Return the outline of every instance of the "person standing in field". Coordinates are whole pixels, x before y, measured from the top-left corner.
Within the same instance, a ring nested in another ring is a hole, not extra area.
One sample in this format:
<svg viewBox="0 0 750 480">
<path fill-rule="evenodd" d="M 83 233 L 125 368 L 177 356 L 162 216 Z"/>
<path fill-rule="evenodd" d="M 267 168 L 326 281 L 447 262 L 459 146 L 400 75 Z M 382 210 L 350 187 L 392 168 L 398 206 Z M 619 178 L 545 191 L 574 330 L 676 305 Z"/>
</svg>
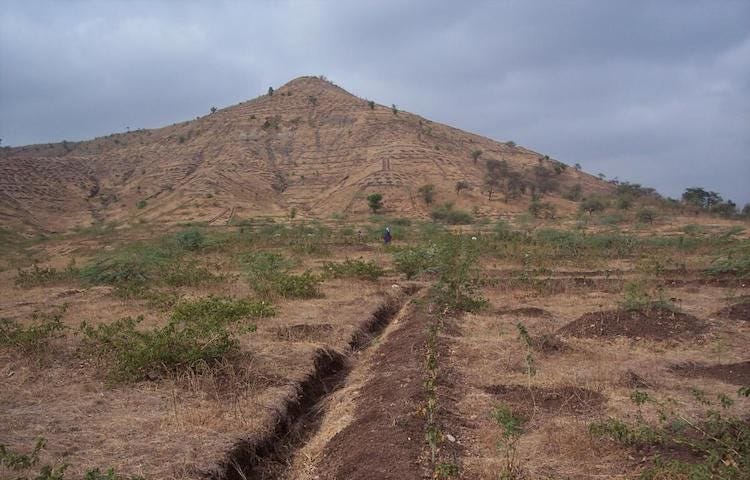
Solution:
<svg viewBox="0 0 750 480">
<path fill-rule="evenodd" d="M 391 231 L 389 226 L 386 227 L 383 237 L 385 246 L 386 245 L 389 245 L 392 239 Z"/>
</svg>

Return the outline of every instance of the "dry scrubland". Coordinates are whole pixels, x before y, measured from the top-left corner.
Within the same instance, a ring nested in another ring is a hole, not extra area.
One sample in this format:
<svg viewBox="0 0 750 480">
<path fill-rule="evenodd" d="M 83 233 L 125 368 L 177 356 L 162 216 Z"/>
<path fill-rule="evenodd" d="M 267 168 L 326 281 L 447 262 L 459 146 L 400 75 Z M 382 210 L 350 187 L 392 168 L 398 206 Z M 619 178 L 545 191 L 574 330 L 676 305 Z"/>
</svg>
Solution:
<svg viewBox="0 0 750 480">
<path fill-rule="evenodd" d="M 2 478 L 119 478 L 394 479 L 427 478 L 504 479 L 625 478 L 670 479 L 749 478 L 750 466 L 750 357 L 750 241 L 742 224 L 697 217 L 696 224 L 658 220 L 654 225 L 612 224 L 601 216 L 585 214 L 567 223 L 524 217 L 459 227 L 382 217 L 356 222 L 258 221 L 223 227 L 196 225 L 155 232 L 146 225 L 124 229 L 98 228 L 30 240 L 0 229 L 0 453 Z M 383 224 L 392 225 L 395 243 L 385 248 L 378 238 Z"/>
</svg>

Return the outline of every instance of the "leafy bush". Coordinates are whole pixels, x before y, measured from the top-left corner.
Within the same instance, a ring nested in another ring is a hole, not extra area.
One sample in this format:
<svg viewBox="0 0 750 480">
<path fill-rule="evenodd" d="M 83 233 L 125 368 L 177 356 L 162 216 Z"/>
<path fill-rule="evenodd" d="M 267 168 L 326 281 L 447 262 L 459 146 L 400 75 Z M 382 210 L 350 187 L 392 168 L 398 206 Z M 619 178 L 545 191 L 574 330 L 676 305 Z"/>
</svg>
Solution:
<svg viewBox="0 0 750 480">
<path fill-rule="evenodd" d="M 183 249 L 193 251 L 199 250 L 204 247 L 205 241 L 205 236 L 197 229 L 193 228 L 178 233 L 175 235 L 175 239 L 178 246 Z"/>
<path fill-rule="evenodd" d="M 584 200 L 580 205 L 580 210 L 587 213 L 592 214 L 596 212 L 600 212 L 605 210 L 607 206 L 605 201 L 597 197 L 591 197 Z"/>
<path fill-rule="evenodd" d="M 93 327 L 83 322 L 80 330 L 84 337 L 83 351 L 104 357 L 110 362 L 109 380 L 116 382 L 141 380 L 154 372 L 166 372 L 184 369 L 194 370 L 203 365 L 210 365 L 224 359 L 238 349 L 235 333 L 255 330 L 255 324 L 238 325 L 241 319 L 267 317 L 275 313 L 272 307 L 262 302 L 211 297 L 195 301 L 178 304 L 167 326 L 140 331 L 137 327 L 143 317 L 122 319 L 109 324 L 103 324 Z"/>
<path fill-rule="evenodd" d="M 447 203 L 436 208 L 430 213 L 433 220 L 452 225 L 466 225 L 474 223 L 474 219 L 470 213 L 462 210 L 457 210 L 453 208 L 452 204 Z"/>
<path fill-rule="evenodd" d="M 286 273 L 288 269 L 293 266 L 293 262 L 289 261 L 279 254 L 264 252 L 256 252 L 242 257 L 240 261 L 244 264 L 246 274 L 251 287 L 262 296 L 269 298 L 277 295 L 286 298 L 299 298 L 304 299 L 317 298 L 321 296 L 318 286 L 321 279 L 308 271 L 298 275 Z"/>
<path fill-rule="evenodd" d="M 17 322 L 10 319 L 0 318 L 0 346 L 8 346 L 17 348 L 26 353 L 40 353 L 48 349 L 50 341 L 54 339 L 62 336 L 62 332 L 66 328 L 62 322 L 62 318 L 65 311 L 64 307 L 50 313 L 34 312 L 32 316 L 33 323 L 27 327 L 22 326 Z"/>
<path fill-rule="evenodd" d="M 434 244 L 424 245 L 404 248 L 393 253 L 395 263 L 397 270 L 405 274 L 408 279 L 412 279 L 424 272 L 436 267 L 438 263 L 438 253 L 437 248 Z"/>
<path fill-rule="evenodd" d="M 636 220 L 639 222 L 652 224 L 656 217 L 656 213 L 650 209 L 645 208 L 640 210 L 636 213 Z"/>
<path fill-rule="evenodd" d="M 136 208 L 139 209 L 144 209 L 147 205 L 147 201 L 145 200 L 139 200 L 136 205 Z M 179 137 L 183 140 L 182 141 L 184 141 L 183 137 Z M 183 142 L 179 142 L 181 143 Z"/>
<path fill-rule="evenodd" d="M 323 269 L 325 275 L 332 278 L 356 278 L 374 281 L 381 277 L 385 271 L 373 261 L 365 261 L 360 259 L 352 260 L 347 258 L 344 262 L 338 263 L 328 262 L 324 264 Z"/>
<path fill-rule="evenodd" d="M 714 259 L 711 266 L 708 271 L 710 275 L 714 275 L 729 274 L 734 275 L 740 278 L 750 278 L 750 242 L 746 241 L 742 244 L 728 249 L 722 255 Z"/>
<path fill-rule="evenodd" d="M 165 284 L 175 287 L 188 286 L 196 286 L 214 282 L 220 279 L 204 267 L 198 266 L 196 262 L 174 262 L 164 266 L 161 270 L 160 275 Z"/>
</svg>

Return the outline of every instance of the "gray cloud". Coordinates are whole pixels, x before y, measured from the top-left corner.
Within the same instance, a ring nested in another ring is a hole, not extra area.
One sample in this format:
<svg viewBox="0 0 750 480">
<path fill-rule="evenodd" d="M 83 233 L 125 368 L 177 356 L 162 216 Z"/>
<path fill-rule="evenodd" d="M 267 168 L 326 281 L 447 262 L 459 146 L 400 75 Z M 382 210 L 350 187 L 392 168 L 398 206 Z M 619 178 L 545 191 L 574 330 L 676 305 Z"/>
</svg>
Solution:
<svg viewBox="0 0 750 480">
<path fill-rule="evenodd" d="M 493 2 L 379 1 L 337 2 L 324 0 L 301 2 L 45 2 L 9 1 L 0 12 L 0 137 L 9 145 L 90 138 L 129 128 L 154 127 L 203 115 L 211 105 L 225 106 L 251 98 L 302 74 L 324 74 L 353 93 L 499 140 L 512 140 L 569 163 L 581 163 L 587 171 L 651 185 L 675 197 L 687 186 L 702 185 L 738 202 L 750 202 L 750 5 L 745 1 L 581 1 Z"/>
</svg>

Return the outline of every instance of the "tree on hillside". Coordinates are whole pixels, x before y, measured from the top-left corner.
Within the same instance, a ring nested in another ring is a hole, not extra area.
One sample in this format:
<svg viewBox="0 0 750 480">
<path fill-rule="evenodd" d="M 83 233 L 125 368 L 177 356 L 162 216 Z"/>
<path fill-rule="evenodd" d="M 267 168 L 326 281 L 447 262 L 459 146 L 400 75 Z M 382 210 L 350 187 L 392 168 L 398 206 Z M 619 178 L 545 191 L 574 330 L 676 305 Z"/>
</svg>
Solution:
<svg viewBox="0 0 750 480">
<path fill-rule="evenodd" d="M 646 223 L 653 224 L 653 222 L 656 217 L 656 213 L 651 209 L 645 208 L 638 211 L 636 215 L 637 221 L 641 223 Z"/>
<path fill-rule="evenodd" d="M 567 192 L 563 194 L 563 198 L 573 201 L 580 201 L 582 194 L 582 186 L 579 182 L 570 187 Z"/>
<path fill-rule="evenodd" d="M 604 201 L 596 197 L 591 197 L 586 199 L 582 202 L 580 206 L 580 210 L 586 212 L 590 215 L 595 212 L 599 212 L 603 211 L 606 207 Z"/>
<path fill-rule="evenodd" d="M 483 151 L 478 149 L 471 152 L 471 157 L 473 160 L 474 164 L 476 164 L 479 158 L 482 155 Z"/>
<path fill-rule="evenodd" d="M 373 110 L 375 109 L 375 102 L 371 100 L 367 102 L 370 109 Z"/>
<path fill-rule="evenodd" d="M 269 86 L 268 91 L 268 96 L 272 96 L 274 92 L 274 91 L 273 87 Z"/>
<path fill-rule="evenodd" d="M 217 107 L 213 106 L 210 109 L 211 114 L 212 114 L 216 113 L 217 109 Z"/>
<path fill-rule="evenodd" d="M 582 169 L 582 165 L 579 163 L 575 163 L 574 168 L 577 171 L 581 171 Z"/>
<path fill-rule="evenodd" d="M 457 195 L 459 195 L 462 190 L 468 190 L 470 186 L 468 182 L 463 180 L 462 180 L 455 182 L 455 190 Z"/>
<path fill-rule="evenodd" d="M 741 213 L 741 217 L 742 216 L 746 218 L 750 218 L 750 203 L 747 204 L 746 203 L 742 209 Z"/>
<path fill-rule="evenodd" d="M 700 187 L 691 187 L 686 189 L 682 196 L 683 203 L 684 202 L 702 209 L 709 209 L 713 206 L 723 201 L 722 197 L 718 193 L 711 191 L 707 191 Z"/>
<path fill-rule="evenodd" d="M 418 189 L 418 193 L 427 205 L 429 205 L 433 203 L 435 195 L 435 184 L 425 184 Z"/>
<path fill-rule="evenodd" d="M 494 192 L 500 190 L 503 184 L 503 178 L 507 176 L 509 170 L 507 162 L 504 160 L 488 159 L 485 163 L 485 167 L 486 169 L 484 183 L 488 196 L 488 200 L 491 200 Z"/>
<path fill-rule="evenodd" d="M 392 104 L 392 112 L 394 115 L 398 114 L 398 109 L 396 105 L 397 104 Z"/>
<path fill-rule="evenodd" d="M 382 204 L 383 195 L 379 193 L 373 193 L 367 197 L 368 206 L 373 213 L 378 213 L 383 207 L 383 202 Z"/>
</svg>

